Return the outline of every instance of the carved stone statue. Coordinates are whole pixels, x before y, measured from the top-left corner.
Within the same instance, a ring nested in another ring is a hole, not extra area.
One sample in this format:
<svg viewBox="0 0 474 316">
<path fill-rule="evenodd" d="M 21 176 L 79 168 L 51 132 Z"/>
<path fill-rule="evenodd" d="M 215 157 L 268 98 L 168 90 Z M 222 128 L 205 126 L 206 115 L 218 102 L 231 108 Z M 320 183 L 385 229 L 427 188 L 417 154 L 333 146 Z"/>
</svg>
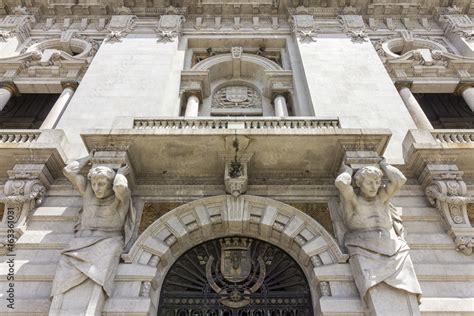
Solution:
<svg viewBox="0 0 474 316">
<path fill-rule="evenodd" d="M 344 166 L 345 170 L 336 178 L 335 185 L 340 190 L 344 219 L 347 229 L 344 239 L 350 256 L 349 262 L 352 270 L 356 285 L 362 298 L 365 299 L 370 289 L 381 283 L 385 283 L 391 287 L 414 294 L 419 298 L 421 294 L 421 290 L 417 280 L 411 259 L 409 255 L 409 248 L 403 236 L 403 227 L 401 219 L 396 210 L 389 200 L 403 185 L 406 179 L 402 173 L 394 167 L 386 164 L 385 160 L 381 160 L 380 167 L 368 166 L 359 169 L 352 178 L 353 171 L 350 167 Z M 389 181 L 383 186 L 382 178 L 385 174 Z M 351 184 L 354 178 L 355 189 Z"/>
<path fill-rule="evenodd" d="M 64 169 L 64 173 L 83 197 L 83 205 L 80 222 L 77 228 L 76 236 L 63 251 L 53 283 L 51 296 L 61 295 L 89 280 L 100 287 L 107 296 L 111 296 L 115 273 L 119 263 L 119 259 L 124 247 L 130 240 L 135 222 L 135 214 L 131 201 L 131 195 L 126 177 L 130 170 L 127 164 L 116 171 L 106 166 L 96 166 L 89 170 L 87 178 L 80 174 L 80 170 L 90 161 L 89 156 L 68 164 Z"/>
</svg>

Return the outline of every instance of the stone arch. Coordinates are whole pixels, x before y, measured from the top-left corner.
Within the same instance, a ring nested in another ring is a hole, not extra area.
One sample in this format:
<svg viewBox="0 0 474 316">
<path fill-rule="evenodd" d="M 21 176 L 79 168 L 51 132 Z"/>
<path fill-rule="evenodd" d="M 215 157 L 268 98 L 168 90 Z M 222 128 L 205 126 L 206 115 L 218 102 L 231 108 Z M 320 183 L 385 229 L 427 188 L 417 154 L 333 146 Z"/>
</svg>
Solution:
<svg viewBox="0 0 474 316">
<path fill-rule="evenodd" d="M 237 198 L 227 195 L 221 195 L 197 200 L 181 206 L 165 214 L 146 229 L 138 238 L 127 255 L 122 256 L 127 263 L 136 263 L 157 267 L 157 272 L 153 280 L 155 290 L 150 292 L 150 300 L 158 304 L 160 298 L 161 286 L 165 276 L 175 261 L 184 253 L 195 246 L 208 240 L 228 236 L 237 235 L 255 238 L 271 243 L 285 251 L 300 265 L 312 287 L 311 292 L 314 308 L 318 303 L 320 295 L 318 287 L 314 286 L 318 283 L 314 269 L 319 266 L 333 264 L 344 261 L 345 257 L 334 239 L 317 221 L 301 211 L 284 203 L 261 197 L 244 195 Z"/>
</svg>

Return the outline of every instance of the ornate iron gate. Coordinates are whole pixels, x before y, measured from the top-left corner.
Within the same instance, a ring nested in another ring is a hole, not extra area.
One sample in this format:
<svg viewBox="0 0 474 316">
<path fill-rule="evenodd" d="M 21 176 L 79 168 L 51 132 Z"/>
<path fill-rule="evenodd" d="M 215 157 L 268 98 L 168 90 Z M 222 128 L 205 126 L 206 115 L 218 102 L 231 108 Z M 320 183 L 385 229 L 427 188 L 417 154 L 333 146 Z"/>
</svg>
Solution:
<svg viewBox="0 0 474 316">
<path fill-rule="evenodd" d="M 294 260 L 287 254 L 280 249 L 265 242 L 250 238 L 242 237 L 230 237 L 209 241 L 193 248 L 179 258 L 171 268 L 164 281 L 158 313 L 159 316 L 313 316 L 310 291 L 307 281 L 302 271 Z"/>
</svg>

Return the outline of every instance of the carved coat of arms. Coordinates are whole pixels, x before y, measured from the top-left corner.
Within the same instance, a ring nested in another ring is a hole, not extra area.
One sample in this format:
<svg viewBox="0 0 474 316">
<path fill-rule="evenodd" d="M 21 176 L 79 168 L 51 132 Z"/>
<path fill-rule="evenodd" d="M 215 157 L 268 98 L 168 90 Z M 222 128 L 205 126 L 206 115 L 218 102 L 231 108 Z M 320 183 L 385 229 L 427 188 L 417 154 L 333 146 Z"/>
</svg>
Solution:
<svg viewBox="0 0 474 316">
<path fill-rule="evenodd" d="M 251 268 L 250 248 L 243 249 L 240 245 L 236 247 L 230 247 L 226 248 L 222 247 L 221 252 L 221 272 L 223 276 L 227 281 L 231 282 L 236 283 L 240 282 L 244 280 L 249 276 Z"/>
</svg>

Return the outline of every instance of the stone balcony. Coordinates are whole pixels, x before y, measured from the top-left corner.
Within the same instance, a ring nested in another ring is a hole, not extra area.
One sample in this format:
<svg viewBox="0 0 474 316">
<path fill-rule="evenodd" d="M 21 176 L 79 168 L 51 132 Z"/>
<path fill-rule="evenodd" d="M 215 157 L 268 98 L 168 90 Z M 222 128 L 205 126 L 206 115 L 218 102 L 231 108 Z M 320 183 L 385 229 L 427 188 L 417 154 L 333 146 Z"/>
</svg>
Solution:
<svg viewBox="0 0 474 316">
<path fill-rule="evenodd" d="M 68 158 L 66 152 L 68 145 L 64 132 L 61 130 L 15 130 L 0 130 L 0 180 L 8 179 L 7 171 L 11 170 L 17 164 L 36 164 L 34 165 L 44 164 L 53 178 L 62 177 L 62 169 Z"/>
<path fill-rule="evenodd" d="M 127 152 L 131 164 L 138 184 L 220 184 L 223 180 L 224 164 L 234 158 L 235 154 L 233 143 L 237 139 L 239 144 L 238 159 L 248 164 L 249 181 L 264 183 L 272 181 L 299 183 L 321 179 L 332 179 L 337 172 L 346 150 L 358 150 L 371 151 L 382 155 L 387 145 L 391 134 L 389 130 L 381 129 L 341 129 L 338 119 L 328 119 L 293 117 L 245 117 L 241 118 L 225 117 L 200 117 L 196 118 L 125 118 L 117 120 L 111 129 L 84 130 L 81 136 L 88 150 Z"/>
<path fill-rule="evenodd" d="M 422 169 L 429 163 L 444 164 L 455 164 L 458 168 L 464 172 L 465 179 L 474 179 L 474 130 L 470 129 L 445 129 L 433 130 L 419 129 L 409 131 L 406 136 L 403 143 L 403 149 L 406 168 L 416 174 L 420 174 Z"/>
</svg>

